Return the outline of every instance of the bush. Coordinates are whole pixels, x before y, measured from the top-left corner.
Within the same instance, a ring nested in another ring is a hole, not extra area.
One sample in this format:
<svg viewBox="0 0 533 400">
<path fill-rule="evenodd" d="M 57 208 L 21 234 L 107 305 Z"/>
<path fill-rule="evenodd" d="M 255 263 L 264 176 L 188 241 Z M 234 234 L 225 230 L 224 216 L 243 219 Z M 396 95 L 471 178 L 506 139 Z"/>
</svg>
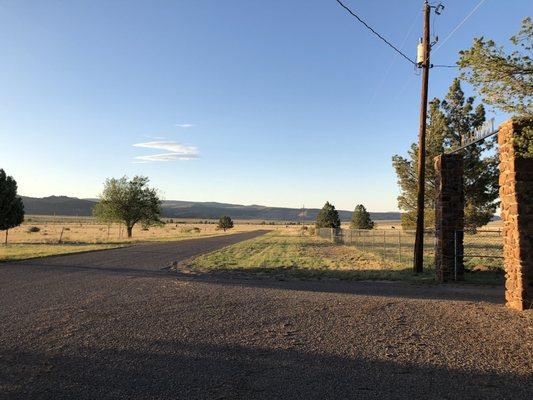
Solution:
<svg viewBox="0 0 533 400">
<path fill-rule="evenodd" d="M 316 232 L 316 231 L 315 227 L 311 227 L 308 229 L 309 235 L 314 236 Z"/>
<path fill-rule="evenodd" d="M 41 229 L 40 228 L 35 226 L 32 226 L 27 229 L 28 234 L 29 233 L 33 233 L 40 232 Z"/>
</svg>

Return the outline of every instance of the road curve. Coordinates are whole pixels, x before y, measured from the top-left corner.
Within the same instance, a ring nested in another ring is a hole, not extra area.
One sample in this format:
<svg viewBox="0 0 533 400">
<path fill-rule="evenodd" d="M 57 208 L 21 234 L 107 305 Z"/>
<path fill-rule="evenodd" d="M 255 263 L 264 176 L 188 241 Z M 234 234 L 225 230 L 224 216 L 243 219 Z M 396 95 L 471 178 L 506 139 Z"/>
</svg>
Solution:
<svg viewBox="0 0 533 400">
<path fill-rule="evenodd" d="M 250 233 L 170 243 L 154 243 L 106 251 L 40 259 L 0 265 L 0 399 L 405 399 L 422 398 L 527 399 L 533 391 L 532 342 L 533 314 L 508 311 L 501 305 L 501 290 L 462 286 L 411 285 L 402 283 L 319 281 L 307 282 L 201 275 L 182 276 L 159 270 L 171 262 L 262 234 Z"/>
</svg>

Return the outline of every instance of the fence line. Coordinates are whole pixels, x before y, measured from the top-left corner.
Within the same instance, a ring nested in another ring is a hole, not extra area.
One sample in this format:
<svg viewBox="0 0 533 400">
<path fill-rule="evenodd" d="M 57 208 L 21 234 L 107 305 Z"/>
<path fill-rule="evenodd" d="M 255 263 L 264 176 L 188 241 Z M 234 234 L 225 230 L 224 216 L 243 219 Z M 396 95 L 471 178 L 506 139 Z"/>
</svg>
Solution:
<svg viewBox="0 0 533 400">
<path fill-rule="evenodd" d="M 386 261 L 399 264 L 408 267 L 412 267 L 415 238 L 415 231 L 399 229 L 385 230 L 338 229 L 320 228 L 316 230 L 317 236 L 330 240 L 334 243 L 352 246 L 359 250 L 377 255 Z M 477 232 L 469 231 L 464 231 L 464 251 L 462 256 L 466 267 L 470 268 L 480 265 L 486 265 L 495 268 L 503 268 L 503 262 L 502 257 L 503 241 L 501 230 L 478 230 Z M 435 231 L 426 231 L 424 235 L 424 266 L 433 267 L 435 254 Z"/>
<path fill-rule="evenodd" d="M 368 252 L 376 255 L 387 261 L 411 267 L 413 260 L 413 253 L 415 238 L 415 231 L 405 230 L 376 230 L 320 228 L 316 230 L 317 236 L 334 241 L 334 243 L 352 246 L 362 251 Z M 435 236 L 433 232 L 429 231 L 425 234 L 424 247 L 424 263 L 430 267 L 433 263 L 434 258 Z"/>
</svg>

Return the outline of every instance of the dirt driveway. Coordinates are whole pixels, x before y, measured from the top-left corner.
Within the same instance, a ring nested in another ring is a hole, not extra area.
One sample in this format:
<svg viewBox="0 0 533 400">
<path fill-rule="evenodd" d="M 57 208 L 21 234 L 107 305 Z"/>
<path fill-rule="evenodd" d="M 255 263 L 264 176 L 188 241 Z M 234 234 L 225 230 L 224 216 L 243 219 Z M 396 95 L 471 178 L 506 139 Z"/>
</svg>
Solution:
<svg viewBox="0 0 533 400">
<path fill-rule="evenodd" d="M 501 305 L 502 289 L 471 286 L 439 286 L 384 282 L 294 281 L 285 282 L 259 278 L 197 275 L 178 275 L 159 270 L 174 260 L 179 260 L 260 234 L 256 232 L 175 243 L 164 243 L 0 265 L 0 399 L 382 399 L 386 398 L 475 399 L 527 399 L 533 392 L 533 314 L 509 311 Z"/>
</svg>

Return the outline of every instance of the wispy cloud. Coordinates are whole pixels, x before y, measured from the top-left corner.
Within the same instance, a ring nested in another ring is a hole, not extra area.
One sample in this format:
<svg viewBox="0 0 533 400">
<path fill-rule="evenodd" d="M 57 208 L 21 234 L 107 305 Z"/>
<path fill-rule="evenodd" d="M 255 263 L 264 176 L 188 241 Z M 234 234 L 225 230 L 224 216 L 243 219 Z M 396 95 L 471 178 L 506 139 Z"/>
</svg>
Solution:
<svg viewBox="0 0 533 400">
<path fill-rule="evenodd" d="M 164 162 L 182 160 L 182 161 L 195 159 L 199 157 L 197 148 L 194 146 L 188 146 L 172 141 L 153 141 L 149 142 L 132 144 L 135 147 L 147 148 L 152 149 L 165 150 L 167 153 L 139 156 L 134 157 L 134 163 Z"/>
<path fill-rule="evenodd" d="M 190 128 L 191 128 L 195 126 L 194 124 L 186 123 L 182 123 L 180 124 L 175 124 L 176 127 L 181 128 L 185 128 L 183 129 Z"/>
</svg>

